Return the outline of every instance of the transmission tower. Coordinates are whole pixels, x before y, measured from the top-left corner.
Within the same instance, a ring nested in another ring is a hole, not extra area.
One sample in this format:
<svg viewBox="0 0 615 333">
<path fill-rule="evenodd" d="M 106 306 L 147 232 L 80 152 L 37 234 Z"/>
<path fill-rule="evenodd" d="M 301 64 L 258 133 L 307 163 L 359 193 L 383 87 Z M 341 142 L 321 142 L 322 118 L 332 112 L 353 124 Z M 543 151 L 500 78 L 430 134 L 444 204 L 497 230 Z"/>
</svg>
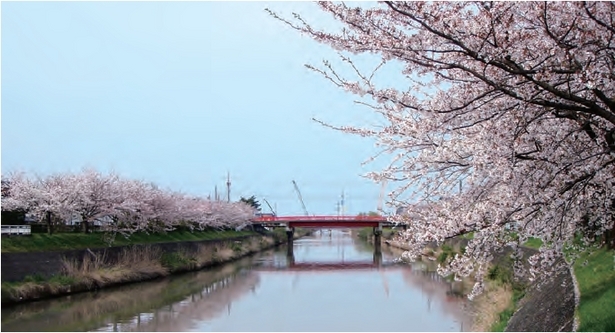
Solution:
<svg viewBox="0 0 615 333">
<path fill-rule="evenodd" d="M 227 172 L 227 184 L 226 182 L 227 188 L 227 202 L 230 202 L 230 189 L 231 185 L 230 176 L 230 172 Z"/>
</svg>

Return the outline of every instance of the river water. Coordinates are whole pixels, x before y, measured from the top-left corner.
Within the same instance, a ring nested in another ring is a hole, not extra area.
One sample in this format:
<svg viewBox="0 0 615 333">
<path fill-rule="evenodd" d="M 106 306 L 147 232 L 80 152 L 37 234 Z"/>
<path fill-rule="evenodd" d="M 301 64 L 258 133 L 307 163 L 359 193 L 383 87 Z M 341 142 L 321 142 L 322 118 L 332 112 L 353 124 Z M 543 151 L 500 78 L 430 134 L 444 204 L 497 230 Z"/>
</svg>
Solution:
<svg viewBox="0 0 615 333">
<path fill-rule="evenodd" d="M 205 270 L 168 277 L 163 279 L 13 306 L 2 306 L 1 331 L 450 331 L 470 331 L 471 319 L 463 309 L 468 301 L 461 295 L 463 286 L 461 282 L 449 282 L 429 270 L 428 263 L 400 263 L 397 259 L 400 253 L 383 245 L 382 252 L 375 252 L 372 246 L 354 237 L 346 230 L 323 230 L 294 241 L 291 249 L 284 245 L 236 262 Z"/>
</svg>

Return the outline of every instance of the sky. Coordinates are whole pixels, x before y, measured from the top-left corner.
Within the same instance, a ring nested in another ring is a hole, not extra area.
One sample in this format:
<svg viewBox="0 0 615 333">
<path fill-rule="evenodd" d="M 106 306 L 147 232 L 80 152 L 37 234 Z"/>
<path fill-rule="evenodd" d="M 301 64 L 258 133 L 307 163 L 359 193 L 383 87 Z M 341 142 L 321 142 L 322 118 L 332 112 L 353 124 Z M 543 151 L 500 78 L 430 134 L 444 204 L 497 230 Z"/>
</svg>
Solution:
<svg viewBox="0 0 615 333">
<path fill-rule="evenodd" d="M 19 171 L 32 175 L 46 175 L 58 172 L 78 172 L 86 167 L 105 172 L 115 172 L 126 178 L 145 180 L 171 190 L 204 197 L 214 194 L 214 187 L 225 198 L 227 172 L 231 180 L 231 200 L 254 195 L 268 212 L 262 198 L 274 205 L 279 215 L 302 215 L 303 211 L 291 180 L 298 184 L 309 214 L 334 214 L 343 190 L 345 195 L 344 213 L 351 214 L 375 210 L 379 201 L 381 186 L 361 176 L 386 165 L 386 158 L 366 165 L 361 163 L 377 152 L 374 141 L 327 128 L 313 121 L 314 117 L 335 125 L 375 125 L 379 120 L 372 111 L 353 102 L 355 98 L 304 66 L 339 59 L 335 51 L 310 39 L 270 16 L 264 9 L 269 8 L 287 18 L 295 11 L 320 26 L 334 27 L 335 23 L 312 3 L 299 2 L 1 2 L 1 174 Z"/>
</svg>

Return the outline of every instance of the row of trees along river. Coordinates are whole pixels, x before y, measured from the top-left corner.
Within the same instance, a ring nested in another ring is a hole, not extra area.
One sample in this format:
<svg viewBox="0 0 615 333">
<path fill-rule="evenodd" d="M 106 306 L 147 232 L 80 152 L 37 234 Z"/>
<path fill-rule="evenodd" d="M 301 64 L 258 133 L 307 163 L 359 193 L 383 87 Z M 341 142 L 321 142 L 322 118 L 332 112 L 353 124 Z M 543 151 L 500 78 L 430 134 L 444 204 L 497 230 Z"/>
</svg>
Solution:
<svg viewBox="0 0 615 333">
<path fill-rule="evenodd" d="M 154 184 L 139 180 L 127 179 L 113 173 L 104 174 L 92 169 L 86 169 L 78 173 L 58 173 L 45 176 L 29 177 L 23 173 L 14 173 L 2 178 L 2 207 L 3 217 L 11 214 L 23 217 L 27 215 L 38 221 L 45 221 L 50 234 L 55 226 L 78 221 L 82 227 L 84 232 L 88 232 L 92 225 L 96 225 L 101 231 L 129 235 L 139 231 L 156 232 L 170 231 L 179 227 L 195 230 L 201 230 L 209 228 L 242 228 L 255 213 L 255 207 L 247 200 L 236 202 L 229 202 L 194 196 L 160 188 Z"/>
</svg>

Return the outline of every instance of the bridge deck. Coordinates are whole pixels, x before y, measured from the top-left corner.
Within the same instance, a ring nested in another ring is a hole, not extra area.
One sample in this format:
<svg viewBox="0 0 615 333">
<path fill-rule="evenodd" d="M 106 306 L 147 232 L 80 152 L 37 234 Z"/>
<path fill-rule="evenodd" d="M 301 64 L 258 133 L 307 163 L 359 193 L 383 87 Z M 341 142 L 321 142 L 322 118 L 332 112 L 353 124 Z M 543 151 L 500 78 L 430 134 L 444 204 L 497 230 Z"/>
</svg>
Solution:
<svg viewBox="0 0 615 333">
<path fill-rule="evenodd" d="M 277 226 L 299 227 L 310 228 L 345 228 L 368 227 L 376 227 L 380 226 L 387 227 L 393 226 L 396 224 L 387 221 L 386 217 L 380 216 L 366 216 L 360 215 L 358 216 L 263 216 L 257 217 L 251 220 L 253 224 L 259 224 L 276 227 Z"/>
</svg>

